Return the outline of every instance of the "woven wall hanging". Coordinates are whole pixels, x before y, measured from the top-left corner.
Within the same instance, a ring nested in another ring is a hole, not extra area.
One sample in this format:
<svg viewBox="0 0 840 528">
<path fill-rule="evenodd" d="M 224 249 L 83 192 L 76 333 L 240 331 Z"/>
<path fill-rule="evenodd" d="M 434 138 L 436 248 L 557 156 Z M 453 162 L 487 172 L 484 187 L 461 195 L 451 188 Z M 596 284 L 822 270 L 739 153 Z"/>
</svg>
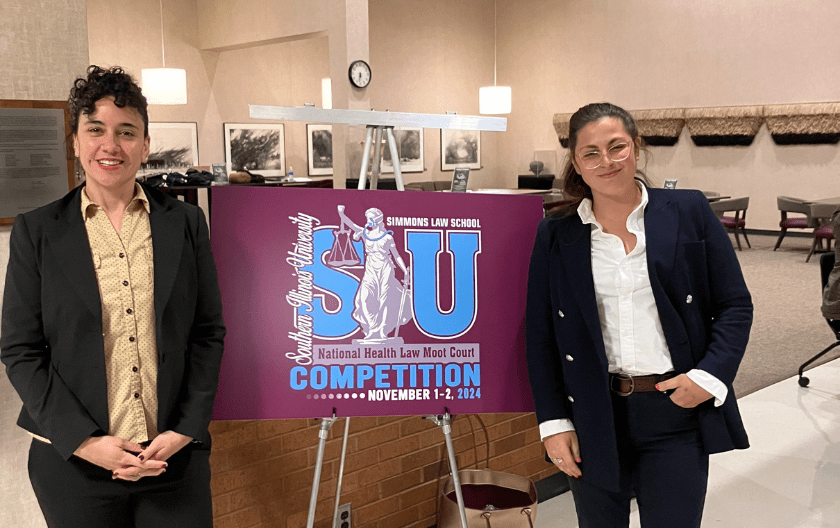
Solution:
<svg viewBox="0 0 840 528">
<path fill-rule="evenodd" d="M 814 103 L 775 105 L 764 105 L 765 122 L 774 142 L 779 145 L 810 144 L 837 144 L 840 140 L 840 103 Z"/>
<path fill-rule="evenodd" d="M 638 110 L 630 112 L 636 122 L 639 133 L 647 145 L 654 146 L 672 146 L 676 144 L 678 140 L 685 123 L 684 115 L 685 109 L 660 109 L 658 110 Z"/>
<path fill-rule="evenodd" d="M 763 121 L 763 106 L 741 106 L 737 107 L 714 107 L 685 109 L 686 125 L 694 143 L 698 146 L 747 146 L 751 144 Z"/>
</svg>

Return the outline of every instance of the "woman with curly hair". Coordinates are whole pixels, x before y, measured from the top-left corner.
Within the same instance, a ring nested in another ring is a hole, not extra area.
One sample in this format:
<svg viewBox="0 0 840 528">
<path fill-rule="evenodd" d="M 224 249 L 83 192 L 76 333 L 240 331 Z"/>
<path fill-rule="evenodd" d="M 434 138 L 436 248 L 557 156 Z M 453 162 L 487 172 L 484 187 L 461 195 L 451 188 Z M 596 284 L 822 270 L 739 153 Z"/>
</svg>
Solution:
<svg viewBox="0 0 840 528">
<path fill-rule="evenodd" d="M 120 68 L 89 67 L 86 77 L 75 80 L 69 100 L 72 147 L 86 175 L 86 183 L 59 200 L 17 217 L 12 232 L 3 306 L 0 357 L 24 405 L 17 423 L 33 436 L 29 459 L 30 480 L 49 527 L 212 527 L 208 427 L 215 397 L 225 332 L 220 296 L 205 218 L 201 210 L 134 181 L 137 171 L 149 153 L 147 102 L 138 85 Z"/>
</svg>

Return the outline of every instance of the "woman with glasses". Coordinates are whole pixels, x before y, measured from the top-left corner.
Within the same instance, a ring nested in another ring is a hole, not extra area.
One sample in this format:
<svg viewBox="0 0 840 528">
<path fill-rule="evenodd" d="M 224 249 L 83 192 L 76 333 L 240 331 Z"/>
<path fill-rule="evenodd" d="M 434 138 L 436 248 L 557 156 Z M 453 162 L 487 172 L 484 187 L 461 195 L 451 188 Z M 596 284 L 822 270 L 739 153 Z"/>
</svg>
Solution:
<svg viewBox="0 0 840 528">
<path fill-rule="evenodd" d="M 564 172 L 564 193 L 574 199 L 565 209 L 543 220 L 538 229 L 529 271 L 526 328 L 528 370 L 541 434 L 548 456 L 569 478 L 581 528 L 628 527 L 631 496 L 637 496 L 642 528 L 700 526 L 707 484 L 708 454 L 749 447 L 731 386 L 748 341 L 753 308 L 732 244 L 700 191 L 654 189 L 637 166 L 642 144 L 634 119 L 624 110 L 607 102 L 583 106 L 571 118 L 569 128 L 569 156 Z"/>
</svg>

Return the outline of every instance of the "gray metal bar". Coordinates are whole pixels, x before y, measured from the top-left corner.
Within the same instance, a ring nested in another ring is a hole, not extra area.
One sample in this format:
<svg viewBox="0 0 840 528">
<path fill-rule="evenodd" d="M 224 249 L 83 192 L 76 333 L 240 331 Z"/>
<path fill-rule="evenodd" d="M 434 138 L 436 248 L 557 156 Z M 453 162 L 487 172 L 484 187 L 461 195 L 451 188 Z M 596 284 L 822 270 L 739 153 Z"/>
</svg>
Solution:
<svg viewBox="0 0 840 528">
<path fill-rule="evenodd" d="M 358 186 L 357 187 L 358 190 L 365 190 L 367 177 L 367 173 L 370 157 L 373 133 L 375 126 L 367 126 L 365 145 L 362 158 L 362 162 Z"/>
<path fill-rule="evenodd" d="M 343 478 L 348 438 L 349 434 L 350 417 L 345 418 L 345 425 L 341 452 L 335 502 L 332 528 L 338 528 L 340 523 L 338 518 L 339 512 L 340 500 Z"/>
<path fill-rule="evenodd" d="M 385 128 L 392 161 L 397 189 L 398 190 L 403 191 L 404 187 L 402 178 L 399 153 L 397 148 L 392 126 Z"/>
<path fill-rule="evenodd" d="M 331 418 L 322 418 L 321 426 L 319 432 L 319 445 L 318 449 L 314 476 L 307 521 L 307 528 L 314 528 L 314 523 L 320 479 L 323 463 L 326 440 L 330 429 L 336 419 L 334 414 Z"/>
<path fill-rule="evenodd" d="M 371 176 L 370 189 L 372 190 L 378 188 L 378 182 L 381 171 L 381 154 L 382 132 L 383 127 L 377 126 L 375 131 L 374 148 L 374 153 L 373 166 L 371 170 Z"/>
<path fill-rule="evenodd" d="M 500 117 L 457 115 L 447 115 L 338 109 L 326 109 L 310 107 L 291 107 L 260 105 L 249 105 L 249 117 L 258 119 L 281 120 L 355 125 L 364 126 L 368 125 L 402 127 L 415 127 L 466 130 L 506 131 L 507 119 Z"/>
<path fill-rule="evenodd" d="M 447 411 L 446 415 L 428 416 L 426 418 L 431 420 L 442 429 L 445 439 L 455 493 L 461 520 L 462 528 L 468 528 L 465 507 L 457 465 L 454 449 L 451 437 L 451 433 L 450 416 Z"/>
</svg>

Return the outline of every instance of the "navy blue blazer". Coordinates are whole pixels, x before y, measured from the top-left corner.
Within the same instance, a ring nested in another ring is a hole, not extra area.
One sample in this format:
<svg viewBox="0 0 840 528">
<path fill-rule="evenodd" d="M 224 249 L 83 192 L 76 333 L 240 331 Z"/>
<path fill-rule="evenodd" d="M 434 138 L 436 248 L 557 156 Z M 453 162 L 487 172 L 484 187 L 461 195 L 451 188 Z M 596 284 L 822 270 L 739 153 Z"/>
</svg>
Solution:
<svg viewBox="0 0 840 528">
<path fill-rule="evenodd" d="M 109 424 L 100 294 L 81 210 L 81 195 L 79 187 L 60 200 L 17 217 L 10 238 L 10 254 L 3 303 L 0 354 L 10 380 L 24 403 L 17 425 L 49 439 L 66 460 L 87 437 L 108 434 Z M 153 243 L 154 303 L 158 360 L 158 430 L 173 430 L 210 445 L 208 427 L 216 394 L 225 333 L 217 275 L 210 248 L 208 228 L 201 210 L 143 185 L 151 206 L 149 217 Z"/>
<path fill-rule="evenodd" d="M 748 442 L 731 386 L 747 345 L 753 314 L 752 300 L 727 233 L 700 191 L 648 189 L 649 200 L 644 215 L 650 282 L 675 371 L 681 374 L 698 367 L 720 380 L 730 389 L 724 405 L 715 408 L 713 399 L 697 406 L 704 448 L 709 453 L 748 448 Z M 538 422 L 565 418 L 573 421 L 580 443 L 583 479 L 604 488 L 618 491 L 619 465 L 608 377 L 608 365 L 595 295 L 591 262 L 591 228 L 576 214 L 548 216 L 540 223 L 530 263 L 526 315 L 526 349 L 529 376 Z"/>
</svg>

